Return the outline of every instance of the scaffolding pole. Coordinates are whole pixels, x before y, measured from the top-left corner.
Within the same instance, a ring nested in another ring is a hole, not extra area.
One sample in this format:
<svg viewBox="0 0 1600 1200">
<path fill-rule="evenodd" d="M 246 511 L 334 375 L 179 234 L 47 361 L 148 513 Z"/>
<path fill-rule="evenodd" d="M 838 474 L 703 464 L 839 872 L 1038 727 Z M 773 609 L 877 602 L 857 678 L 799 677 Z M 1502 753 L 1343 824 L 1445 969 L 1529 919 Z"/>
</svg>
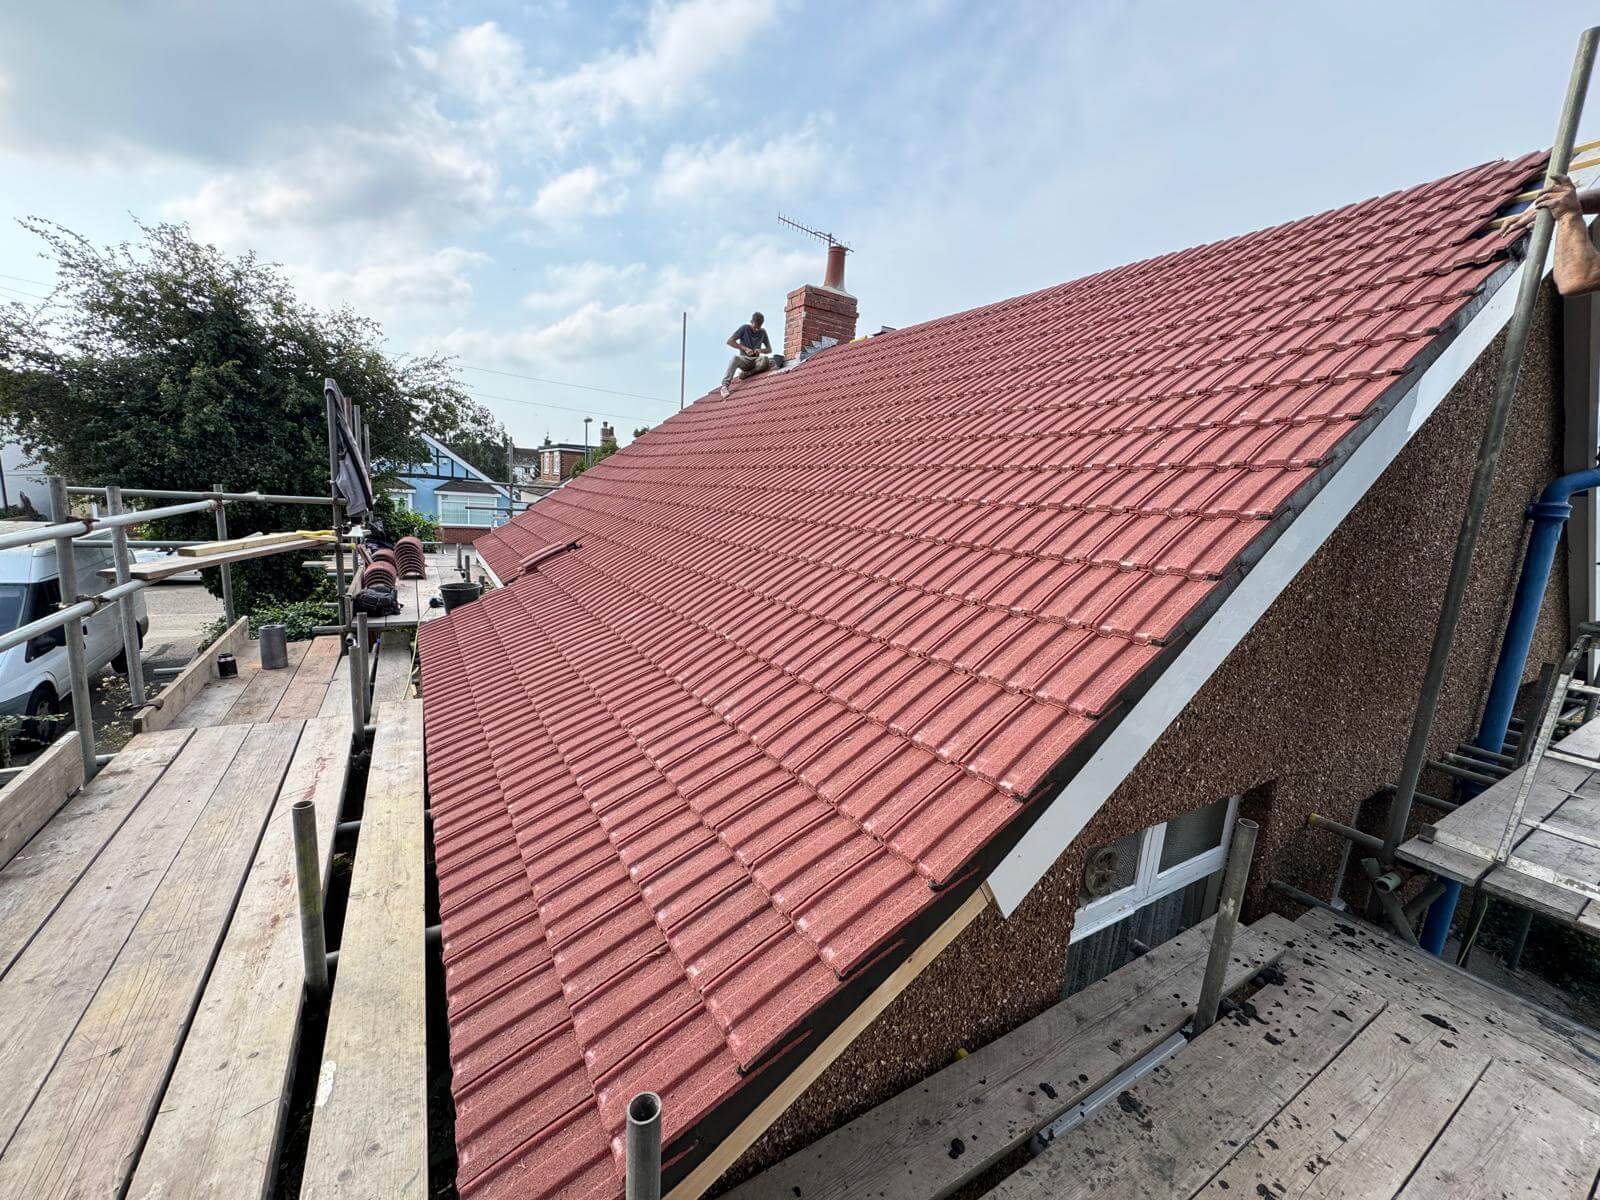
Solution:
<svg viewBox="0 0 1600 1200">
<path fill-rule="evenodd" d="M 145 704 L 145 684 L 135 602 L 131 593 L 118 600 L 119 616 L 131 705 L 137 708 Z M 116 585 L 127 585 L 131 579 L 131 556 L 126 528 L 122 526 L 112 526 L 111 535 Z M 105 490 L 108 513 L 114 516 L 123 512 L 123 498 L 120 487 L 108 486 Z"/>
<path fill-rule="evenodd" d="M 79 737 L 79 747 L 83 762 L 85 784 L 94 778 L 99 768 L 96 752 L 92 708 L 81 618 L 72 618 L 64 623 L 74 724 Z M 64 607 L 76 607 L 79 603 L 73 533 L 57 534 L 54 540 L 61 602 Z M 70 502 L 62 476 L 51 476 L 49 481 L 51 515 L 57 529 L 69 527 Z"/>
</svg>

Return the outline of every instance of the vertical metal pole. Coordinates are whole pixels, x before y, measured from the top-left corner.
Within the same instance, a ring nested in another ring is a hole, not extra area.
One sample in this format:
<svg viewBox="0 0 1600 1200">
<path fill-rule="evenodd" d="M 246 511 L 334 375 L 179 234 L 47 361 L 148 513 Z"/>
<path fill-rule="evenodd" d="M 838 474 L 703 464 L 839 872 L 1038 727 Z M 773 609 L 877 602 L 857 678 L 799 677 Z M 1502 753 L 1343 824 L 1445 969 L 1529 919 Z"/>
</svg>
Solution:
<svg viewBox="0 0 1600 1200">
<path fill-rule="evenodd" d="M 145 704 L 145 690 L 141 650 L 139 644 L 135 598 L 129 594 L 118 601 L 118 610 L 131 704 L 136 708 Z M 113 526 L 111 536 L 116 584 L 121 585 L 128 583 L 131 577 L 131 556 L 129 551 L 126 526 Z M 124 511 L 120 485 L 107 485 L 106 490 L 108 514 L 117 515 Z"/>
<path fill-rule="evenodd" d="M 1512 945 L 1504 960 L 1506 969 L 1514 972 L 1520 969 L 1520 965 L 1530 931 L 1533 914 L 1530 909 L 1518 909 L 1516 931 Z"/>
<path fill-rule="evenodd" d="M 682 313 L 682 334 L 680 358 L 680 411 L 685 407 L 686 366 L 687 320 L 687 312 Z"/>
<path fill-rule="evenodd" d="M 627 1112 L 626 1173 L 625 1200 L 661 1200 L 661 1130 L 662 1105 L 659 1096 L 652 1092 L 640 1092 L 631 1099 Z"/>
<path fill-rule="evenodd" d="M 65 631 L 73 714 L 83 761 L 85 783 L 93 778 L 98 770 L 90 693 L 83 635 L 83 621 L 75 619 L 66 622 Z M 71 537 L 54 538 L 61 602 L 63 606 L 77 603 L 78 595 L 74 543 Z M 49 477 L 51 520 L 57 524 L 70 520 L 70 507 L 64 479 L 58 475 Z"/>
<path fill-rule="evenodd" d="M 1196 1036 L 1215 1023 L 1239 918 L 1258 831 L 1257 822 L 1241 818 L 1234 825 L 1223 884 L 1193 1029 Z"/>
<path fill-rule="evenodd" d="M 1382 857 L 1384 864 L 1393 862 L 1395 848 L 1404 840 L 1416 790 L 1427 758 L 1430 737 L 1486 507 L 1498 467 L 1507 420 L 1516 389 L 1553 233 L 1553 218 L 1541 209 L 1535 220 L 1513 315 L 1509 324 L 1491 406 L 1481 442 L 1469 500 L 1458 535 L 1448 581 L 1397 789 Z M 1582 33 L 1550 158 L 1546 181 L 1567 171 L 1576 130 L 1595 57 L 1600 28 L 1591 28 Z"/>
<path fill-rule="evenodd" d="M 234 603 L 231 575 L 231 564 L 223 563 L 220 568 L 222 597 L 226 624 L 230 628 L 237 619 Z M 215 512 L 216 533 L 218 542 L 228 541 L 228 531 L 225 502 L 217 501 Z M 223 490 L 219 483 L 213 483 L 213 490 L 219 493 Z"/>
<path fill-rule="evenodd" d="M 348 626 L 350 618 L 343 550 L 343 504 L 339 498 L 337 479 L 338 475 L 338 432 L 335 400 L 331 390 L 325 394 L 328 435 L 330 482 L 330 496 L 335 549 L 336 582 L 340 624 Z"/>
<path fill-rule="evenodd" d="M 357 613 L 351 635 L 353 639 L 349 654 L 350 687 L 353 725 L 358 734 L 369 718 L 369 686 L 367 638 L 368 634 L 366 613 Z"/>
<path fill-rule="evenodd" d="M 318 853 L 315 804 L 310 798 L 294 801 L 291 811 L 306 989 L 315 997 L 325 996 L 328 990 L 328 962 L 325 934 L 321 872 Z"/>
</svg>

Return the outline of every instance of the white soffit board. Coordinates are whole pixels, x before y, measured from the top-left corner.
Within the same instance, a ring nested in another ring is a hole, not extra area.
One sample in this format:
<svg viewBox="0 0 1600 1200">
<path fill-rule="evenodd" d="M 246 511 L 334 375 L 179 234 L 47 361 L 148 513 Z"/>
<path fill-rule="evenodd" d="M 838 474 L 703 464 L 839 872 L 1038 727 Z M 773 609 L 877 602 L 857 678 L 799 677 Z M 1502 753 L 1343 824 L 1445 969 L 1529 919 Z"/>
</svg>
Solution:
<svg viewBox="0 0 1600 1200">
<path fill-rule="evenodd" d="M 985 881 L 1003 915 L 1012 913 L 1279 595 L 1355 506 L 1509 320 L 1526 267 L 1525 263 L 1509 274 L 1457 335 L 1295 518 L 1057 796 Z"/>
</svg>

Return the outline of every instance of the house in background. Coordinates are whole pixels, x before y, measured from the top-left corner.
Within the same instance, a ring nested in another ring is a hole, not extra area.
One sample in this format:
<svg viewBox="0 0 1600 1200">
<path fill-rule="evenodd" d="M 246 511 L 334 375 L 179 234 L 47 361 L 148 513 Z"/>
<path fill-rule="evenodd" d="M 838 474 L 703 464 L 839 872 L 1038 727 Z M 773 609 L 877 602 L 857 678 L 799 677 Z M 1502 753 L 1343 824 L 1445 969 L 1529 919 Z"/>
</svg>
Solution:
<svg viewBox="0 0 1600 1200">
<path fill-rule="evenodd" d="M 447 543 L 470 543 L 481 533 L 504 521 L 510 496 L 509 490 L 434 437 L 425 433 L 420 436 L 430 451 L 427 461 L 382 469 L 389 478 L 385 488 L 396 504 L 434 519 L 440 524 L 440 540 Z M 503 511 L 490 511 L 490 506 L 499 506 Z"/>
<path fill-rule="evenodd" d="M 616 449 L 615 427 L 602 422 L 599 445 L 594 447 L 576 443 L 557 443 L 548 438 L 538 447 L 512 447 L 513 481 L 517 486 L 519 500 L 538 500 L 574 476 L 589 458 Z"/>
</svg>

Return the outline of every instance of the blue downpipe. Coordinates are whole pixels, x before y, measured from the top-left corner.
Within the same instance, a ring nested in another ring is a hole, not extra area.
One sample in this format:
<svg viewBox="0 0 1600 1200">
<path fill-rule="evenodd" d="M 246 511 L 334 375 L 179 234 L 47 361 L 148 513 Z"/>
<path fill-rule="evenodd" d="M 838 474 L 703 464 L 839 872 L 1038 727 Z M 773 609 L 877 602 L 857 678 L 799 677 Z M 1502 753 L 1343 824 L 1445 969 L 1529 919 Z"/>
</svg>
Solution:
<svg viewBox="0 0 1600 1200">
<path fill-rule="evenodd" d="M 1570 499 L 1575 494 L 1600 486 L 1600 468 L 1592 468 L 1554 479 L 1527 510 L 1532 527 L 1499 656 L 1474 744 L 1495 753 L 1502 752 L 1561 534 L 1572 511 Z M 1443 951 L 1462 889 L 1460 884 L 1446 880 L 1444 893 L 1430 907 L 1419 940 L 1422 948 L 1435 955 Z M 1482 789 L 1463 783 L 1466 797 Z"/>
</svg>

